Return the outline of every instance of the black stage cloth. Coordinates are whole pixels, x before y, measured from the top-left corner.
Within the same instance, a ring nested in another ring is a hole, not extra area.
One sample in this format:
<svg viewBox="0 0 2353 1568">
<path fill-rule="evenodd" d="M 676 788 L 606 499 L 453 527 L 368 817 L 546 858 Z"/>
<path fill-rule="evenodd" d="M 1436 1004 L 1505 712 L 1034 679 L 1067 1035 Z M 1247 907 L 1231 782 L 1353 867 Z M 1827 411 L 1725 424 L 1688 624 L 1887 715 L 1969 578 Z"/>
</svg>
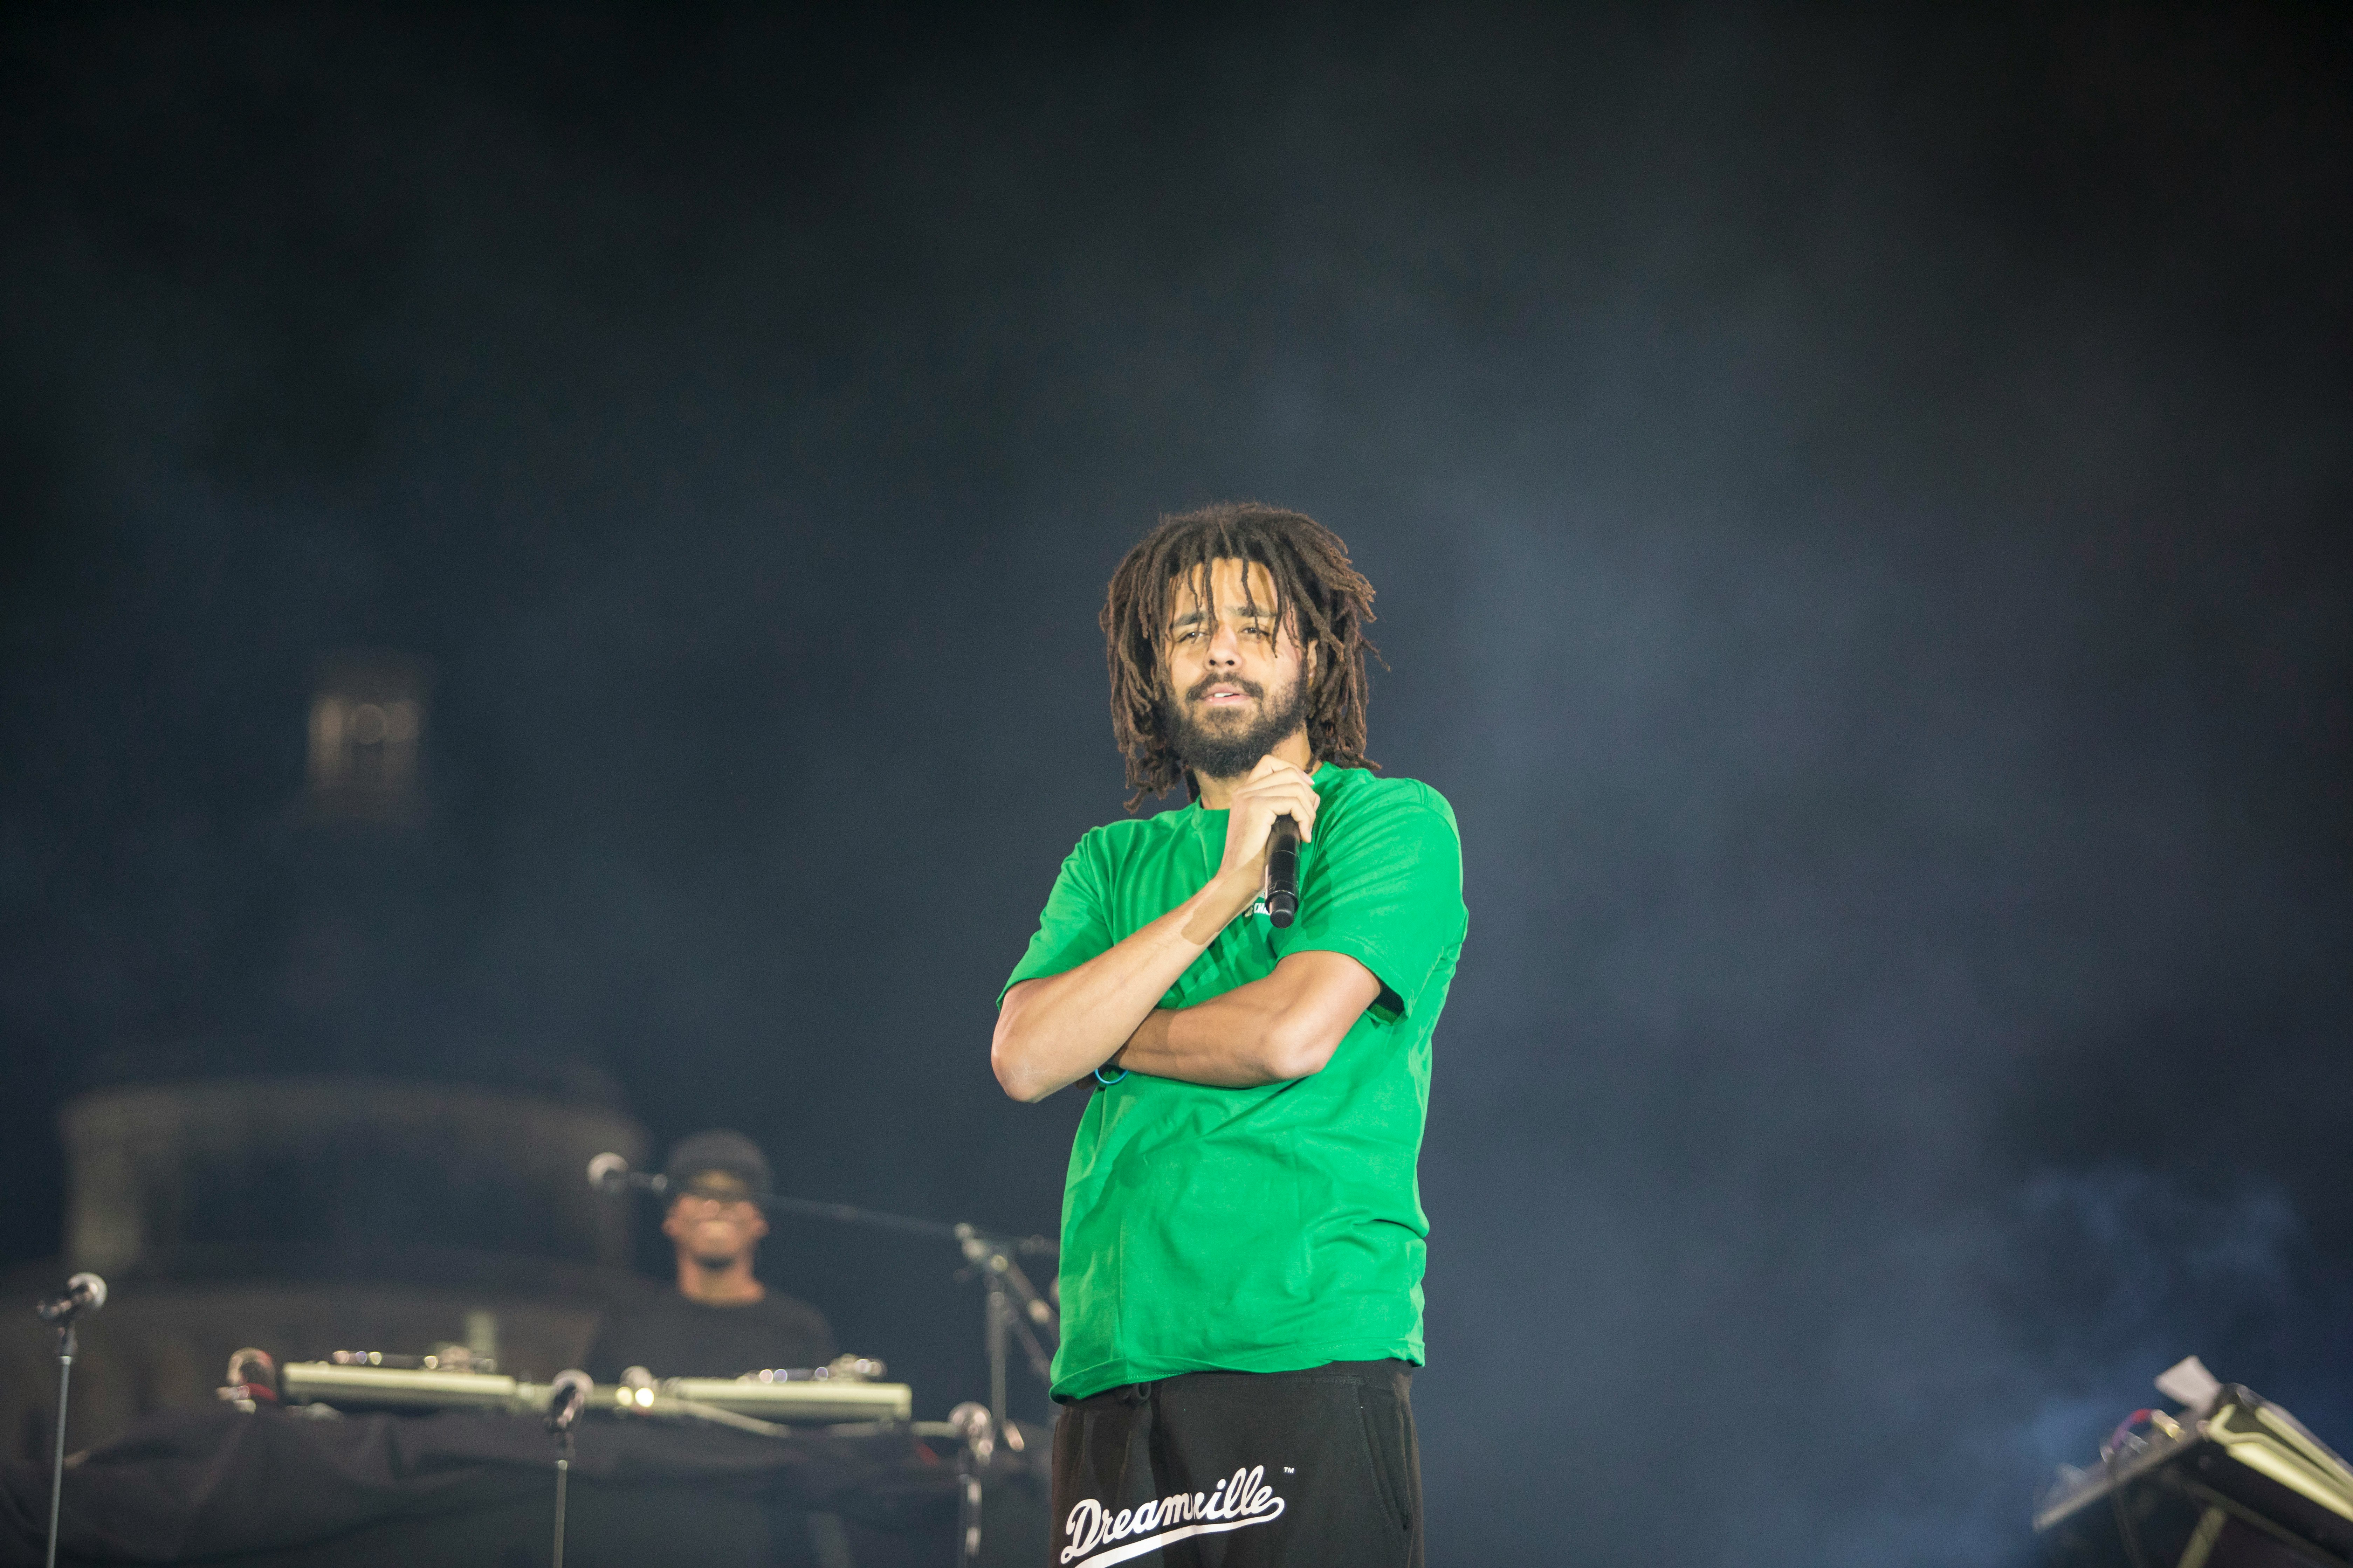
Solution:
<svg viewBox="0 0 2353 1568">
<path fill-rule="evenodd" d="M 466 1412 L 317 1420 L 269 1410 L 248 1415 L 227 1408 L 161 1414 L 80 1459 L 66 1477 L 59 1562 L 82 1565 L 202 1562 L 216 1568 L 289 1568 L 328 1562 L 349 1568 L 425 1563 L 509 1568 L 546 1563 L 552 1542 L 555 1446 L 536 1419 Z M 910 1436 L 763 1437 L 723 1429 L 595 1416 L 581 1421 L 568 1488 L 566 1568 L 696 1561 L 801 1565 L 852 1561 L 863 1568 L 954 1562 L 959 1491 L 953 1454 L 937 1453 Z M 47 1463 L 0 1463 L 0 1565 L 40 1563 L 51 1474 Z"/>
</svg>

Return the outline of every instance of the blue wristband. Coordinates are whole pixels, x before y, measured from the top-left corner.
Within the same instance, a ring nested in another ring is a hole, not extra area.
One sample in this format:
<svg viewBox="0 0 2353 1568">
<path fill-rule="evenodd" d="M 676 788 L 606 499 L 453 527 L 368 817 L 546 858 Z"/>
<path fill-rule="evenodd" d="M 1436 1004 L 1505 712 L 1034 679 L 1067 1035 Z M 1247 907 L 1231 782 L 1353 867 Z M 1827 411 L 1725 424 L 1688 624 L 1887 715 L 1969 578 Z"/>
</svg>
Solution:
<svg viewBox="0 0 2353 1568">
<path fill-rule="evenodd" d="M 1101 1066 L 1093 1070 L 1093 1075 L 1099 1083 L 1107 1087 L 1123 1080 L 1129 1070 L 1120 1067 L 1117 1078 L 1104 1078 Z"/>
</svg>

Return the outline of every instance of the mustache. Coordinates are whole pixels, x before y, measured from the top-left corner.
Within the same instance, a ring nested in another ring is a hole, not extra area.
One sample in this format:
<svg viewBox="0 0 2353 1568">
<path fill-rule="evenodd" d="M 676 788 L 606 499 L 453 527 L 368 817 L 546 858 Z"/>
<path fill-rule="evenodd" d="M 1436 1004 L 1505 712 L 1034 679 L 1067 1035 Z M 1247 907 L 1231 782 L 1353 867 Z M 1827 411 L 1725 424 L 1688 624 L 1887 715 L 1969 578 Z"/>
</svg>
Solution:
<svg viewBox="0 0 2353 1568">
<path fill-rule="evenodd" d="M 1212 686 L 1225 685 L 1236 688 L 1255 700 L 1264 702 L 1265 691 L 1263 686 L 1235 676 L 1206 676 L 1183 693 L 1186 701 L 1197 702 L 1205 699 Z"/>
</svg>

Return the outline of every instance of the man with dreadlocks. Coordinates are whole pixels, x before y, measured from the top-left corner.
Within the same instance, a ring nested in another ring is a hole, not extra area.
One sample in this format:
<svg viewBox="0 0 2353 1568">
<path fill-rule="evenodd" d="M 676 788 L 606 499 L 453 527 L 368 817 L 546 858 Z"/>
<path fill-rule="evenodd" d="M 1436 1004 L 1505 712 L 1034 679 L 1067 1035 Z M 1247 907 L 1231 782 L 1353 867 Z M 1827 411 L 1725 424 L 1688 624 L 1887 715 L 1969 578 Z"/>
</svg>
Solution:
<svg viewBox="0 0 2353 1568">
<path fill-rule="evenodd" d="M 1427 785 L 1367 771 L 1365 717 L 1371 589 L 1333 533 L 1300 513 L 1232 503 L 1166 519 L 1118 566 L 1103 610 L 1114 728 L 1135 797 L 1186 784 L 1188 806 L 1092 829 L 1066 859 L 1029 949 L 1002 992 L 991 1059 L 1008 1093 L 1031 1102 L 1081 1080 L 1095 1090 L 1080 1124 L 1065 1188 L 1060 1281 L 1064 1333 L 1054 1363 L 1056 1568 L 1105 1567 L 1160 1550 L 1164 1562 L 1211 1565 L 1420 1563 L 1423 1530 L 1409 1376 L 1421 1361 L 1425 1220 L 1416 1181 L 1435 1027 L 1466 930 L 1457 825 L 1447 801 Z M 1287 930 L 1272 927 L 1263 903 L 1269 833 L 1282 814 L 1299 826 L 1299 914 Z"/>
</svg>

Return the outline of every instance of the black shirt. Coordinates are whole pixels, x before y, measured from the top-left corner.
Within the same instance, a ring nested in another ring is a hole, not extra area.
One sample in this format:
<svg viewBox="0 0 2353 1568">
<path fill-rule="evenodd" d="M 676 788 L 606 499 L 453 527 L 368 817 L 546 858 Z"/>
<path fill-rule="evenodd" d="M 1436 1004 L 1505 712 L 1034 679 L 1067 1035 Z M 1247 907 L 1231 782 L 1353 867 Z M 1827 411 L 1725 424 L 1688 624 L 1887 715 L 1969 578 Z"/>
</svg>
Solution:
<svg viewBox="0 0 2353 1568">
<path fill-rule="evenodd" d="M 771 1289 L 761 1300 L 724 1306 L 696 1303 L 672 1290 L 644 1301 L 616 1304 L 604 1314 L 589 1347 L 584 1369 L 599 1383 L 616 1383 L 628 1366 L 643 1366 L 657 1377 L 734 1377 L 747 1372 L 771 1368 L 807 1368 L 826 1365 L 838 1352 L 831 1329 L 823 1315 L 805 1301 Z"/>
</svg>

